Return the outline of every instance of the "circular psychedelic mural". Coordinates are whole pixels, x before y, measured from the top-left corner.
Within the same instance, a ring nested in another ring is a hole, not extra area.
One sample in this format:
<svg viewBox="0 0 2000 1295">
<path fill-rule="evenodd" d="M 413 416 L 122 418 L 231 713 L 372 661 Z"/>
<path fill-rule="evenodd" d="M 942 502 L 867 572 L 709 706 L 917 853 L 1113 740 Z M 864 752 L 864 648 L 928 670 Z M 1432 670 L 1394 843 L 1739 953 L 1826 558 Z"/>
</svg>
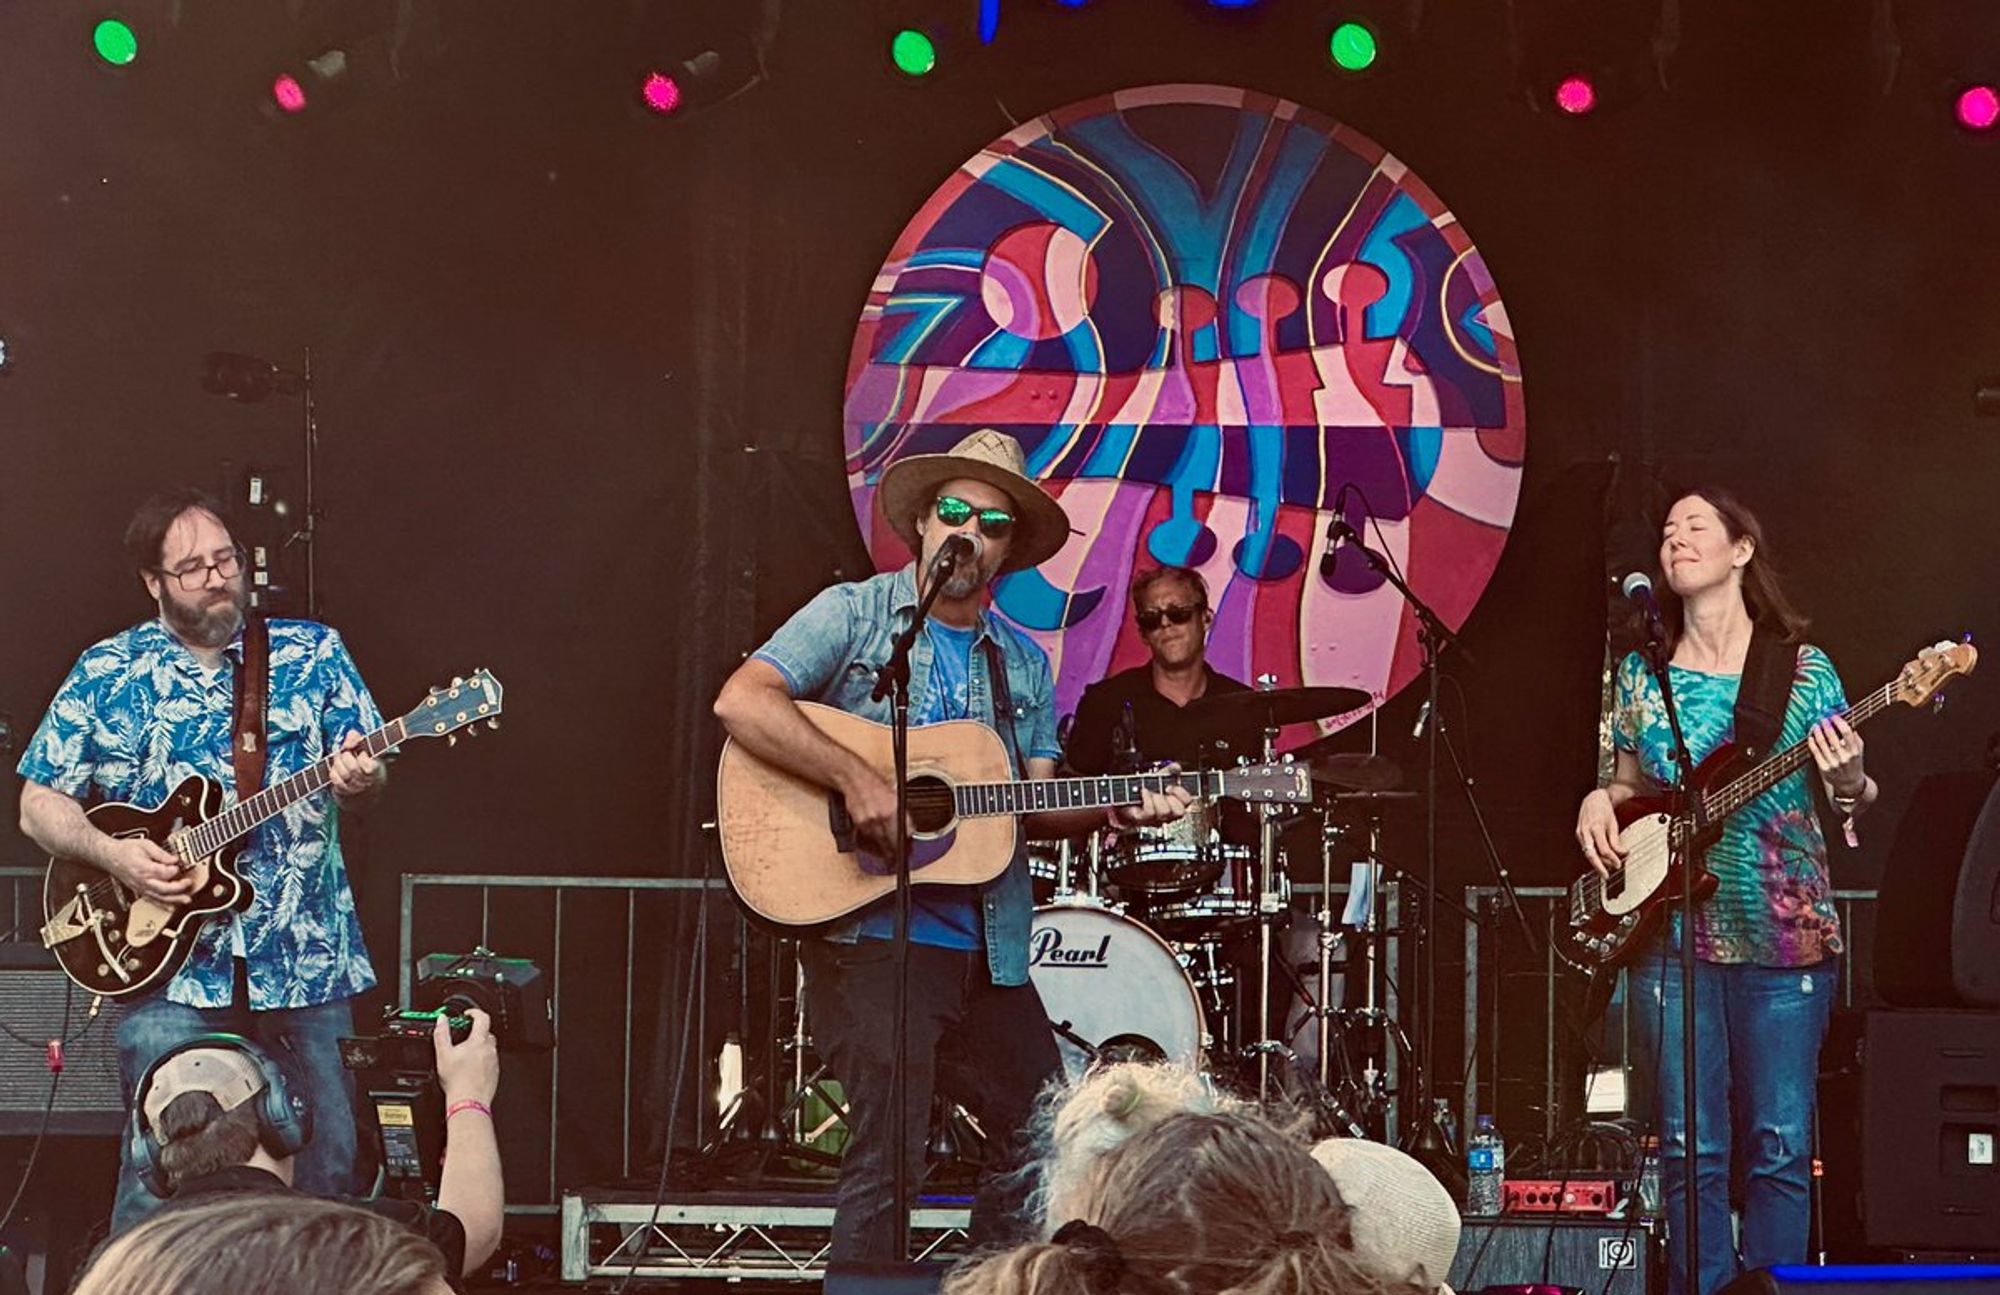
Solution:
<svg viewBox="0 0 2000 1295">
<path fill-rule="evenodd" d="M 1214 667 L 1245 682 L 1272 675 L 1280 685 L 1346 685 L 1385 700 L 1420 672 L 1416 624 L 1397 592 L 1352 551 L 1322 564 L 1330 522 L 1339 515 L 1399 563 L 1409 583 L 1455 629 L 1472 610 L 1497 563 L 1516 509 L 1526 441 L 1524 403 L 1511 325 L 1486 265 L 1453 214 L 1397 159 L 1352 130 L 1287 100 L 1220 86 L 1168 85 L 1124 91 L 1055 111 L 1018 127 L 961 165 L 909 221 L 874 281 L 851 347 L 844 411 L 845 459 L 855 513 L 882 570 L 908 561 L 903 545 L 873 517 L 872 495 L 883 468 L 902 455 L 944 451 L 975 428 L 992 426 L 1020 439 L 1032 471 L 1066 508 L 1075 534 L 1055 559 L 998 583 L 995 608 L 1047 648 L 1064 714 L 1090 682 L 1146 659 L 1124 592 L 1135 569 L 1164 562 L 1202 570 L 1217 614 L 1208 653 Z"/>
</svg>

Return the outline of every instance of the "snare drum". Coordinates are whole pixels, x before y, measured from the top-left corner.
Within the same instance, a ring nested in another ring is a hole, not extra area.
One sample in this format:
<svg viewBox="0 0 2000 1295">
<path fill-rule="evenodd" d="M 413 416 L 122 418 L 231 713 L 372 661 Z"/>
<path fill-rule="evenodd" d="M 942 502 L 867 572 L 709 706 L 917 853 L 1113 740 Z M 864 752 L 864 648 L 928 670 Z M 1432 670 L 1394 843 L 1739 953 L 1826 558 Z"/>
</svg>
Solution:
<svg viewBox="0 0 2000 1295">
<path fill-rule="evenodd" d="M 1114 911 L 1096 907 L 1051 906 L 1035 910 L 1030 947 L 1029 973 L 1055 1031 L 1065 1066 L 1072 1078 L 1081 1074 L 1093 1058 L 1075 1040 L 1102 1054 L 1119 1059 L 1163 1059 L 1191 1067 L 1201 1065 L 1207 1042 L 1205 1016 L 1195 985 L 1173 949 L 1145 925 Z"/>
<path fill-rule="evenodd" d="M 1171 823 L 1131 829 L 1122 833 L 1108 853 L 1107 879 L 1128 897 L 1168 897 L 1193 895 L 1214 883 L 1221 871 L 1217 851 L 1220 840 L 1215 809 L 1206 800 L 1192 800 L 1183 816 Z"/>
<path fill-rule="evenodd" d="M 1146 919 L 1172 940 L 1198 939 L 1226 923 L 1254 918 L 1258 914 L 1260 888 L 1257 851 L 1249 846 L 1221 843 L 1213 847 L 1215 884 L 1204 892 L 1153 905 L 1146 910 Z"/>
</svg>

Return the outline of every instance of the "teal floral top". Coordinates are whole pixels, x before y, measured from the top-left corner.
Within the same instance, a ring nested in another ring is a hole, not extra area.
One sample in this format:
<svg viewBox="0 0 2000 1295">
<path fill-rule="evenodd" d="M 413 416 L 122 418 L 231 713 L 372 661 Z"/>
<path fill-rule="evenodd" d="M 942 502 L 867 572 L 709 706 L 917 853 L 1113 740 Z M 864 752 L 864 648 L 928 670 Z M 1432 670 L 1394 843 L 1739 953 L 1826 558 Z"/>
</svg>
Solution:
<svg viewBox="0 0 2000 1295">
<path fill-rule="evenodd" d="M 1719 887 L 1696 912 L 1696 955 L 1706 962 L 1788 967 L 1812 965 L 1844 951 L 1827 867 L 1827 851 L 1809 780 L 1817 774 L 1810 763 L 1732 815 L 1705 860 Z M 1618 750 L 1636 754 L 1643 777 L 1659 787 L 1672 783 L 1675 773 L 1671 734 L 1658 686 L 1636 651 L 1622 661 L 1616 681 L 1613 739 Z M 1678 711 L 1691 756 L 1697 764 L 1732 738 L 1740 675 L 1715 675 L 1672 665 L 1671 674 Z M 1812 724 L 1846 708 L 1844 688 L 1829 658 L 1817 647 L 1804 644 L 1776 750 L 1804 740 Z"/>
</svg>

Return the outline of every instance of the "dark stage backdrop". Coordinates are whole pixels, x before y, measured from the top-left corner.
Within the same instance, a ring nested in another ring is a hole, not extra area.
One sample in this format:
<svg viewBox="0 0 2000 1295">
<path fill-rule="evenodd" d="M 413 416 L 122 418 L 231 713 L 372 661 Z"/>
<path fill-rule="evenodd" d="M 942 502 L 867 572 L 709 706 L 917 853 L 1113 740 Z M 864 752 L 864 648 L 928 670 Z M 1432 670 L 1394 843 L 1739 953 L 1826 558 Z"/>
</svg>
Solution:
<svg viewBox="0 0 2000 1295">
<path fill-rule="evenodd" d="M 840 412 L 847 350 L 868 285 L 898 229 L 951 169 L 1020 119 L 1118 87 L 1181 80 L 1244 85 L 1294 99 L 1357 128 L 1408 162 L 1467 225 L 1505 295 L 1527 381 L 1530 456 L 1514 536 L 1466 633 L 1449 704 L 1501 852 L 1521 882 L 1556 884 L 1573 874 L 1573 809 L 1591 780 L 1607 571 L 1647 562 L 1652 540 L 1633 520 L 1659 479 L 1726 481 L 1761 510 L 1797 597 L 1853 690 L 1877 684 L 1922 641 L 1991 627 L 2000 426 L 1971 416 L 1975 376 L 2000 369 L 1999 152 L 1951 129 L 1916 54 L 1998 35 L 1978 4 L 1928 5 L 1905 25 L 1906 73 L 1887 101 L 1871 93 L 1861 5 L 1686 3 L 1667 94 L 1638 59 L 1639 101 L 1580 124 L 1533 111 L 1514 87 L 1505 6 L 1426 6 L 1420 38 L 1372 77 L 1338 82 L 1324 67 L 1311 6 L 1273 1 L 1253 22 L 1219 23 L 1198 5 L 1103 3 L 1082 11 L 1009 3 L 1000 42 L 925 85 L 898 84 L 878 53 L 884 22 L 872 5 L 787 5 L 759 87 L 672 125 L 640 120 L 622 101 L 641 28 L 630 6 L 437 5 L 439 45 L 385 92 L 319 119 L 271 123 L 253 107 L 270 64 L 321 6 L 143 5 L 144 15 L 180 17 L 122 77 L 92 66 L 68 6 L 10 5 L 0 18 L 0 319 L 14 371 L 0 382 L 0 551 L 6 552 L 0 706 L 25 735 L 78 650 L 149 611 L 116 540 L 132 503 L 166 481 L 217 482 L 224 462 L 297 465 L 295 405 L 226 403 L 196 389 L 201 354 L 227 348 L 290 361 L 309 343 L 319 384 L 322 614 L 344 631 L 379 702 L 392 711 L 441 678 L 484 664 L 508 686 L 507 729 L 469 749 L 413 751 L 352 851 L 372 946 L 390 983 L 399 871 L 699 875 L 712 802 L 714 688 L 761 636 L 824 582 L 867 571 L 841 469 Z M 1943 718 L 1884 721 L 1869 748 L 1886 796 L 1859 853 L 1837 857 L 1841 885 L 1871 885 L 1907 788 L 1926 772 L 1972 763 L 2000 715 L 2000 690 L 1982 676 L 1959 688 Z M 686 929 L 665 922 L 644 940 L 650 1114 L 657 1126 L 678 1023 Z M 566 1180 L 605 1174 L 604 1080 L 565 1084 L 559 1117 L 585 1148 Z M 1444 796 L 1441 872 L 1452 887 L 1489 875 L 1461 797 Z M 1385 751 L 1417 770 L 1408 694 L 1384 710 Z M 747 23 L 749 7 L 657 5 L 699 23 Z M 1422 840 L 1413 822 L 1391 837 L 1405 858 Z M 0 859 L 37 862 L 17 837 Z M 1458 1041 L 1448 1001 L 1438 1043 Z"/>
</svg>

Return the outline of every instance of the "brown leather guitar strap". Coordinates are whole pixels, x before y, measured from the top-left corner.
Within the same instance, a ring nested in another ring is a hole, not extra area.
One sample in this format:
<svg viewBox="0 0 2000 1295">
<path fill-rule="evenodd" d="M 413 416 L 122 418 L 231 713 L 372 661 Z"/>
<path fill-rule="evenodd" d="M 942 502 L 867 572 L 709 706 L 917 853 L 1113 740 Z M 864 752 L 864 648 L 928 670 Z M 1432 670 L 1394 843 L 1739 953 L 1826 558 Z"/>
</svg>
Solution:
<svg viewBox="0 0 2000 1295">
<path fill-rule="evenodd" d="M 262 615 L 246 618 L 243 630 L 243 664 L 235 675 L 231 750 L 237 803 L 241 804 L 262 789 L 266 770 L 266 708 L 268 688 L 269 660 L 267 624 Z"/>
</svg>

